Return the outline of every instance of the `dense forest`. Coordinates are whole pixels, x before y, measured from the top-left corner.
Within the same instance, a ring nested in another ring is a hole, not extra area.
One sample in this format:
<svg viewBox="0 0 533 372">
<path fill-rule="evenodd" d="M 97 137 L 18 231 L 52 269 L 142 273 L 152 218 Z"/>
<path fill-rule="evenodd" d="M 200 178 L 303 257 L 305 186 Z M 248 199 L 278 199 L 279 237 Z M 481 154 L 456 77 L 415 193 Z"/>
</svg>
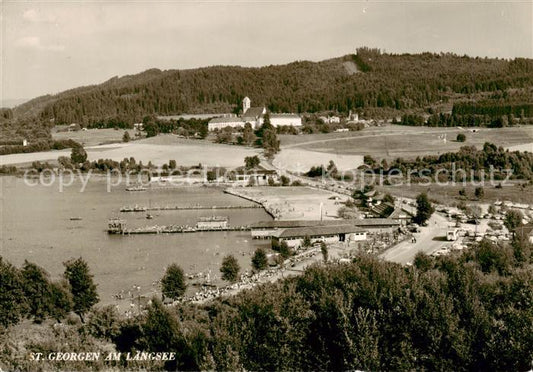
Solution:
<svg viewBox="0 0 533 372">
<path fill-rule="evenodd" d="M 518 58 L 513 60 L 474 58 L 452 54 L 386 54 L 377 49 L 359 48 L 356 54 L 319 62 L 300 61 L 284 65 L 249 68 L 230 66 L 217 66 L 188 70 L 172 70 L 162 71 L 154 69 L 135 75 L 114 78 L 100 85 L 78 88 L 52 96 L 40 97 L 15 108 L 13 114 L 15 118 L 29 115 L 61 124 L 74 122 L 87 125 L 103 119 L 120 117 L 132 121 L 139 121 L 147 114 L 170 114 L 206 112 L 238 112 L 243 96 L 249 96 L 255 105 L 265 104 L 272 112 L 315 112 L 328 110 L 346 113 L 350 110 L 377 112 L 373 109 L 382 109 L 388 113 L 422 109 L 467 98 L 484 98 L 489 93 L 498 93 L 503 97 L 506 91 L 520 91 L 521 97 L 513 99 L 513 104 L 518 106 L 532 102 L 533 93 L 530 88 L 533 84 L 533 60 Z M 357 65 L 359 73 L 352 73 L 350 69 L 344 67 L 346 63 Z M 532 111 L 526 107 L 523 114 L 528 114 Z"/>
<path fill-rule="evenodd" d="M 466 252 L 433 258 L 419 252 L 411 266 L 402 266 L 365 255 L 357 256 L 352 263 L 343 264 L 331 263 L 311 266 L 301 275 L 246 291 L 234 296 L 199 305 L 185 303 L 168 308 L 155 298 L 143 313 L 131 319 L 121 318 L 112 306 L 92 309 L 97 296 L 92 287 L 89 300 L 78 304 L 77 317 L 64 315 L 70 309 L 76 309 L 76 297 L 68 296 L 73 290 L 73 282 L 68 270 L 78 270 L 86 282 L 92 283 L 91 275 L 81 259 L 67 264 L 64 283 L 50 282 L 45 271 L 28 262 L 20 269 L 0 260 L 0 278 L 4 284 L 0 293 L 1 323 L 8 330 L 0 345 L 0 355 L 6 369 L 80 369 L 84 362 L 32 362 L 26 356 L 28 351 L 47 353 L 61 351 L 78 352 L 82 351 L 103 352 L 170 351 L 176 352 L 176 361 L 142 363 L 123 360 L 112 362 L 86 362 L 86 368 L 107 369 L 113 366 L 129 370 L 141 368 L 179 370 L 449 370 L 529 370 L 533 354 L 533 272 L 531 268 L 531 244 L 518 232 L 512 243 L 501 246 L 485 240 Z M 44 324 L 37 326 L 30 340 L 26 328 L 16 325 L 24 316 Z M 67 320 L 60 325 L 46 318 Z M 32 278 L 41 278 L 38 284 Z"/>
</svg>

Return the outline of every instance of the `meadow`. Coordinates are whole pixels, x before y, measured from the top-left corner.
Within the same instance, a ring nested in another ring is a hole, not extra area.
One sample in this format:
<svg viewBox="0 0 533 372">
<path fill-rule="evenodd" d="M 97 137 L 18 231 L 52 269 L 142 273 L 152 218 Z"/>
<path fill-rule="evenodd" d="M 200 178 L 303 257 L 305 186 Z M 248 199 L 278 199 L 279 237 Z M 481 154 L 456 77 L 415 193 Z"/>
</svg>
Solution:
<svg viewBox="0 0 533 372">
<path fill-rule="evenodd" d="M 218 166 L 232 168 L 244 165 L 244 157 L 259 154 L 260 150 L 238 146 L 215 144 L 201 140 L 190 140 L 171 135 L 160 135 L 151 138 L 125 143 L 120 143 L 91 146 L 85 148 L 88 155 L 88 160 L 93 161 L 100 159 L 109 159 L 117 161 L 132 157 L 146 164 L 150 161 L 154 164 L 161 165 L 171 160 L 176 160 L 179 166 L 192 166 L 200 163 L 207 166 Z M 60 156 L 70 156 L 70 150 L 62 150 L 60 151 L 51 151 L 22 154 L 16 154 L 0 156 L 0 165 L 19 164 L 26 164 L 36 161 L 54 161 Z M 80 136 L 84 133 L 93 133 L 89 131 L 83 132 L 67 132 Z M 95 132 L 106 131 L 117 132 L 113 130 L 98 130 Z M 77 137 L 65 137 L 75 139 Z"/>
<path fill-rule="evenodd" d="M 484 196 L 479 200 L 474 199 L 475 188 L 480 186 L 470 184 L 464 185 L 461 183 L 445 185 L 439 185 L 435 184 L 427 185 L 414 184 L 406 185 L 398 185 L 378 186 L 377 189 L 382 192 L 391 194 L 397 197 L 415 199 L 421 192 L 426 192 L 431 199 L 437 201 L 441 204 L 451 206 L 457 205 L 462 201 L 468 204 L 473 203 L 491 203 L 497 201 L 507 201 L 531 204 L 533 203 L 533 185 L 521 185 L 521 183 L 509 181 L 509 184 L 499 188 L 490 185 L 483 188 L 484 190 Z M 463 189 L 466 189 L 467 198 L 461 197 L 458 192 Z"/>
<path fill-rule="evenodd" d="M 399 157 L 410 158 L 427 155 L 437 155 L 447 152 L 454 152 L 463 146 L 475 146 L 480 149 L 486 141 L 512 150 L 515 146 L 522 151 L 533 151 L 533 126 L 512 127 L 504 128 L 464 128 L 460 127 L 448 128 L 412 127 L 393 125 L 388 125 L 381 127 L 375 127 L 367 128 L 359 132 L 320 134 L 301 136 L 281 136 L 281 149 L 302 149 L 338 155 L 370 155 L 375 158 L 391 160 Z M 459 142 L 455 140 L 459 133 L 465 134 L 466 142 Z M 443 140 L 446 134 L 446 141 Z"/>
<path fill-rule="evenodd" d="M 67 128 L 64 126 L 58 126 L 52 129 L 52 138 L 55 140 L 62 140 L 71 139 L 85 146 L 94 146 L 107 144 L 121 142 L 125 131 L 124 130 L 106 129 L 92 129 L 67 132 L 69 131 L 63 131 Z M 133 129 L 128 131 L 132 139 L 135 132 Z"/>
</svg>

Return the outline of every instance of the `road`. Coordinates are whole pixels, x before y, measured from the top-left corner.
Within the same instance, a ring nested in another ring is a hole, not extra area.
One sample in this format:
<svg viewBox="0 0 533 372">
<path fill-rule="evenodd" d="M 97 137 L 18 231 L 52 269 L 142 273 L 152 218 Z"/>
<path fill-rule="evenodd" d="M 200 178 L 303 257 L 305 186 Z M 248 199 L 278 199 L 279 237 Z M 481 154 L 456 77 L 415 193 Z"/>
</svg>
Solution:
<svg viewBox="0 0 533 372">
<path fill-rule="evenodd" d="M 434 213 L 428 222 L 428 227 L 423 227 L 421 233 L 415 233 L 416 243 L 412 243 L 410 239 L 408 239 L 389 249 L 380 256 L 382 258 L 389 261 L 405 264 L 412 261 L 417 252 L 421 251 L 427 254 L 430 254 L 436 251 L 445 245 L 449 245 L 451 243 L 444 240 L 446 236 L 447 228 L 449 222 L 447 218 L 437 213 Z"/>
</svg>

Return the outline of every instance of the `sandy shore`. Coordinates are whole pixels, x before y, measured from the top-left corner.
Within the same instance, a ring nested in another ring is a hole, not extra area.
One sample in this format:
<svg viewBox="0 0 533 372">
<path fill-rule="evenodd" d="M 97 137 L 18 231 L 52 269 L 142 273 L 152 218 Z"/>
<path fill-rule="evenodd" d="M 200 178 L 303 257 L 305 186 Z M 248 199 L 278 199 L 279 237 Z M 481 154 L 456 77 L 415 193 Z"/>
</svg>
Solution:
<svg viewBox="0 0 533 372">
<path fill-rule="evenodd" d="M 346 200 L 347 196 L 324 190 L 321 190 L 309 187 L 253 187 L 231 188 L 225 190 L 226 192 L 258 203 L 262 205 L 268 213 L 278 220 L 306 220 L 337 219 L 337 211 L 342 205 L 339 203 Z"/>
</svg>

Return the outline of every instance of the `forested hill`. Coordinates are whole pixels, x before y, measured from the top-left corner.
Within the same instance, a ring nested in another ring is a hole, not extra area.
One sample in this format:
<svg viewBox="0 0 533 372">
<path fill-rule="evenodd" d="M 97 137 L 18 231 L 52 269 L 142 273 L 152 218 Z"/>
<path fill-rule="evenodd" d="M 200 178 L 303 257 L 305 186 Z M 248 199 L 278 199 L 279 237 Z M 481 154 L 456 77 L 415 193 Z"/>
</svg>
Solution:
<svg viewBox="0 0 533 372">
<path fill-rule="evenodd" d="M 378 49 L 359 48 L 356 54 L 315 63 L 304 61 L 282 65 L 257 68 L 247 68 L 232 66 L 218 66 L 187 70 L 174 70 L 162 71 L 154 69 L 135 75 L 113 78 L 102 84 L 74 89 L 52 96 L 39 97 L 15 108 L 14 117 L 37 116 L 43 119 L 55 119 L 56 124 L 77 122 L 83 124 L 107 118 L 121 118 L 128 121 L 137 120 L 148 114 L 177 114 L 181 113 L 238 111 L 242 98 L 249 95 L 253 105 L 265 104 L 273 112 L 314 112 L 328 110 L 343 112 L 350 110 L 395 113 L 428 109 L 436 105 L 475 98 L 491 99 L 491 94 L 506 92 L 512 102 L 514 93 L 519 92 L 520 101 L 525 100 L 533 101 L 533 60 L 520 58 L 513 60 L 462 57 L 452 54 L 433 54 L 429 53 L 396 55 L 381 53 Z M 501 101 L 501 93 L 497 97 Z"/>
</svg>

